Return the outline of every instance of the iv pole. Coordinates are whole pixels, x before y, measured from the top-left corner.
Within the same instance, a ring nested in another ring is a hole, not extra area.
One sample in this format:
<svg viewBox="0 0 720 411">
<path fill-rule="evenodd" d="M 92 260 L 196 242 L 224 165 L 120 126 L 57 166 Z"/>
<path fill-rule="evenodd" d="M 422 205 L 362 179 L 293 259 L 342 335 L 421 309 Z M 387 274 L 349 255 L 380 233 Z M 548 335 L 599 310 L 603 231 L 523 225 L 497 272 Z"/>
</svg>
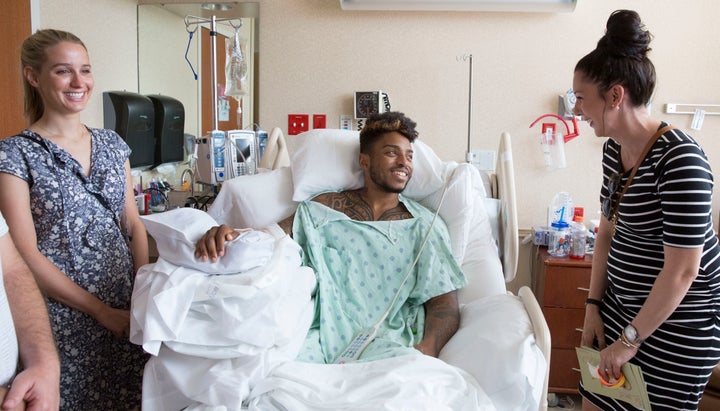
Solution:
<svg viewBox="0 0 720 411">
<path fill-rule="evenodd" d="M 458 60 L 469 61 L 469 81 L 468 104 L 468 126 L 467 143 L 466 162 L 472 163 L 474 156 L 471 150 L 471 142 L 472 120 L 473 105 L 472 104 L 473 78 L 473 58 L 472 54 L 465 54 L 457 58 Z"/>
<path fill-rule="evenodd" d="M 219 130 L 218 119 L 218 112 L 217 89 L 218 84 L 217 77 L 217 59 L 216 42 L 217 32 L 216 28 L 218 22 L 237 20 L 237 18 L 227 18 L 217 19 L 215 15 L 213 15 L 209 18 L 187 15 L 185 18 L 185 22 L 186 28 L 190 26 L 210 22 L 210 35 L 211 69 L 211 78 L 212 112 L 212 117 L 213 131 Z M 241 20 L 239 24 L 243 24 Z"/>
<path fill-rule="evenodd" d="M 473 79 L 473 57 L 471 53 L 468 57 L 469 61 L 469 84 L 468 107 L 468 133 L 467 150 L 468 156 L 472 147 L 470 147 L 471 141 L 472 119 L 472 101 Z"/>
</svg>

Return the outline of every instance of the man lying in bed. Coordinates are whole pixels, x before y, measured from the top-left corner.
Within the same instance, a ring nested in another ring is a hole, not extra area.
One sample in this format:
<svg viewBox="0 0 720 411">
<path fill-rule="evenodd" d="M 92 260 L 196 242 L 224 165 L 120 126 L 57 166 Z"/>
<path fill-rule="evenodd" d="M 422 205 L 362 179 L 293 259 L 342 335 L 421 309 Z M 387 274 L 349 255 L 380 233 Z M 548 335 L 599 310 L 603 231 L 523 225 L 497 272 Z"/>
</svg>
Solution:
<svg viewBox="0 0 720 411">
<path fill-rule="evenodd" d="M 417 138 L 416 123 L 399 112 L 389 112 L 370 117 L 361 132 L 359 162 L 364 174 L 364 187 L 356 190 L 324 193 L 300 204 L 295 214 L 278 224 L 302 247 L 304 263 L 315 270 L 318 281 L 315 302 L 315 318 L 297 360 L 330 364 L 339 356 L 361 329 L 375 325 L 389 309 L 389 314 L 382 323 L 375 339 L 363 352 L 360 360 L 372 360 L 420 352 L 435 357 L 459 327 L 459 308 L 456 290 L 466 285 L 466 279 L 452 256 L 446 226 L 438 216 L 431 229 L 432 212 L 401 194 L 412 175 L 412 142 Z M 196 244 L 196 257 L 214 261 L 224 253 L 224 244 L 239 234 L 231 228 L 225 225 L 209 230 Z M 415 266 L 413 262 L 429 230 L 433 230 Z M 404 278 L 412 267 L 413 272 L 399 291 Z"/>
</svg>

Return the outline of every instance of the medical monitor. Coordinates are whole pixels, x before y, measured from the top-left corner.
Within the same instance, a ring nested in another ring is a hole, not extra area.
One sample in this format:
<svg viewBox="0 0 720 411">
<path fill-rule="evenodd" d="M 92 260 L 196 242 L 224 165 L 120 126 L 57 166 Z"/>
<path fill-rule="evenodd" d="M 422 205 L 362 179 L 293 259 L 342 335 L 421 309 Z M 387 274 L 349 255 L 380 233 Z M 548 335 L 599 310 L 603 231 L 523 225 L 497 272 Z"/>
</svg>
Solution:
<svg viewBox="0 0 720 411">
<path fill-rule="evenodd" d="M 234 151 L 232 158 L 233 166 L 236 176 L 250 174 L 255 174 L 257 169 L 257 142 L 255 132 L 250 130 L 232 130 L 228 132 L 227 137 Z"/>
</svg>

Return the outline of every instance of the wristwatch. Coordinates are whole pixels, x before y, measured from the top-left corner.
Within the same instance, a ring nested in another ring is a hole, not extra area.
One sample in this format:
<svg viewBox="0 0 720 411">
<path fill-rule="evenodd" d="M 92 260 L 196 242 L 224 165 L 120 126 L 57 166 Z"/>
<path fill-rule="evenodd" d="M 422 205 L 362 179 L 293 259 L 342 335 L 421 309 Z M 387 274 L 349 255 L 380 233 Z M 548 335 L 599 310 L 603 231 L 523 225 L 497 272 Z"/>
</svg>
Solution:
<svg viewBox="0 0 720 411">
<path fill-rule="evenodd" d="M 624 328 L 623 333 L 628 342 L 636 346 L 641 344 L 645 341 L 639 335 L 637 329 L 631 324 L 629 324 Z"/>
</svg>

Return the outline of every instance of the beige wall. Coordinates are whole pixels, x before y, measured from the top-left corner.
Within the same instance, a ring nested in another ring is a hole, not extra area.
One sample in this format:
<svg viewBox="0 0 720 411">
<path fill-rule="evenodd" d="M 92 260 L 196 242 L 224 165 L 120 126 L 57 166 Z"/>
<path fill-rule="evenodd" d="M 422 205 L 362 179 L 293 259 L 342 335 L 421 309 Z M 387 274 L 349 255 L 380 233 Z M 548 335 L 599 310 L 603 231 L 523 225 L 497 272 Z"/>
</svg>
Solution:
<svg viewBox="0 0 720 411">
<path fill-rule="evenodd" d="M 327 113 L 329 127 L 338 127 L 339 115 L 352 113 L 352 91 L 379 89 L 389 93 L 393 109 L 404 111 L 418 122 L 421 135 L 444 159 L 464 160 L 467 143 L 467 115 L 468 63 L 456 61 L 464 53 L 474 54 L 474 107 L 471 149 L 494 150 L 502 130 L 510 131 L 514 140 L 520 225 L 521 229 L 544 223 L 547 203 L 558 190 L 570 191 L 577 205 L 585 206 L 588 219 L 597 216 L 600 175 L 599 160 L 602 141 L 582 122 L 580 137 L 567 144 L 568 169 L 545 172 L 539 148 L 539 128 L 529 129 L 529 124 L 540 114 L 557 112 L 557 96 L 571 87 L 572 70 L 577 60 L 595 47 L 611 10 L 631 6 L 638 10 L 655 37 L 651 56 L 657 67 L 659 82 L 652 113 L 684 129 L 689 129 L 690 116 L 662 114 L 666 102 L 720 103 L 720 27 L 713 17 L 720 15 L 720 2 L 709 0 L 682 2 L 675 0 L 581 0 L 573 13 L 361 12 L 341 11 L 337 0 L 260 0 L 259 122 L 265 130 L 277 126 L 287 129 L 287 113 Z M 65 28 L 81 36 L 89 47 L 96 77 L 96 94 L 83 119 L 91 125 L 102 125 L 101 91 L 115 89 L 137 90 L 136 26 L 136 0 L 40 0 L 41 26 Z M 709 156 L 714 171 L 720 170 L 720 116 L 707 116 L 702 131 L 692 131 Z M 714 210 L 720 210 L 720 184 L 715 191 Z"/>
<path fill-rule="evenodd" d="M 33 23 L 34 29 L 55 28 L 70 31 L 82 39 L 89 51 L 95 82 L 95 89 L 89 105 L 82 116 L 83 121 L 92 126 L 99 127 L 103 126 L 102 91 L 117 90 L 137 91 L 137 43 L 136 0 L 39 0 L 39 21 Z"/>
<path fill-rule="evenodd" d="M 540 127 L 529 129 L 529 125 L 538 115 L 557 111 L 557 96 L 571 87 L 573 68 L 578 59 L 591 50 L 603 33 L 606 19 L 613 10 L 633 5 L 655 36 L 652 55 L 660 79 L 652 113 L 682 128 L 689 128 L 690 116 L 661 114 L 666 102 L 720 103 L 720 27 L 711 16 L 720 15 L 720 3 L 713 1 L 638 0 L 631 2 L 616 0 L 580 0 L 573 14 L 417 12 L 352 12 L 340 10 L 337 0 L 260 1 L 261 90 L 260 121 L 265 127 L 282 123 L 288 113 L 327 113 L 330 126 L 338 126 L 338 115 L 352 112 L 352 91 L 380 89 L 389 93 L 393 109 L 404 111 L 418 122 L 422 137 L 445 159 L 463 160 L 466 152 L 467 120 L 468 64 L 456 61 L 457 56 L 470 52 L 474 57 L 474 107 L 471 149 L 495 149 L 501 132 L 507 130 L 513 135 L 521 229 L 545 222 L 547 204 L 558 190 L 570 191 L 577 205 L 585 206 L 587 218 L 597 218 L 600 177 L 600 152 L 603 139 L 596 138 L 586 123 L 580 126 L 581 136 L 567 145 L 568 169 L 551 172 L 544 171 L 539 144 Z M 704 147 L 717 173 L 720 167 L 720 116 L 706 118 L 702 131 L 692 133 Z M 716 187 L 715 210 L 720 210 L 718 199 L 720 191 Z"/>
</svg>

